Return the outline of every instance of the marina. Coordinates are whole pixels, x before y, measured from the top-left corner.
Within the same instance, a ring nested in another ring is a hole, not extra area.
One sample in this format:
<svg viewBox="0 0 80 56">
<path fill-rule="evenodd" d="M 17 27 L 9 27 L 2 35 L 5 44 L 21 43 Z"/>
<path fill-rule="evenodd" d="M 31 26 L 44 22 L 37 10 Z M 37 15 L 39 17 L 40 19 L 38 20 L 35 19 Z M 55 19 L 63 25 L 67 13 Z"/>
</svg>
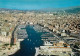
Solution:
<svg viewBox="0 0 80 56">
<path fill-rule="evenodd" d="M 33 25 L 35 26 L 31 25 L 27 25 L 26 27 L 22 29 L 17 29 L 24 33 L 20 34 L 22 33 L 18 32 L 19 34 L 16 36 L 19 38 L 17 38 L 20 42 L 20 50 L 19 50 L 14 54 L 10 56 L 39 56 L 48 55 L 52 55 L 57 56 L 55 55 L 60 56 L 64 55 L 63 56 L 65 55 L 66 56 L 74 55 L 70 52 L 72 52 L 72 49 L 69 47 L 71 46 L 66 43 L 67 48 L 66 46 L 65 48 L 64 38 L 62 42 L 61 39 L 62 38 L 60 38 L 52 32 L 48 31 L 49 30 L 45 31 L 44 28 L 38 25 Z M 48 52 L 46 51 L 51 50 Z M 61 51 L 58 50 L 59 48 L 60 50 Z M 37 28 L 35 27 L 38 26 Z M 66 51 L 66 55 L 65 53 Z"/>
<path fill-rule="evenodd" d="M 41 47 L 39 46 L 43 45 L 43 41 L 41 39 L 42 32 L 38 32 L 34 30 L 32 25 L 28 25 L 27 27 L 26 25 L 26 31 L 28 35 L 28 38 L 26 38 L 22 41 L 20 43 L 20 50 L 14 54 L 10 56 L 34 56 L 36 51 L 35 48 L 36 47 Z"/>
</svg>

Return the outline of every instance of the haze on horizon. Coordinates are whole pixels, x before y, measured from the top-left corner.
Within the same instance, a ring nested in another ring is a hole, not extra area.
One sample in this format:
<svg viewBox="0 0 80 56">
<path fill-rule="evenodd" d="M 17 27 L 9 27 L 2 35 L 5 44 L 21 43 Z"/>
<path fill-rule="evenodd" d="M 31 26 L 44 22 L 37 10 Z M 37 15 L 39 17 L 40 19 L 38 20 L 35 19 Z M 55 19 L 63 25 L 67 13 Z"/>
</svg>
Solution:
<svg viewBox="0 0 80 56">
<path fill-rule="evenodd" d="M 27 10 L 25 9 L 32 10 L 37 9 L 50 8 L 64 8 L 69 7 L 80 6 L 80 0 L 0 0 L 0 8 L 3 8 L 14 9 Z"/>
</svg>

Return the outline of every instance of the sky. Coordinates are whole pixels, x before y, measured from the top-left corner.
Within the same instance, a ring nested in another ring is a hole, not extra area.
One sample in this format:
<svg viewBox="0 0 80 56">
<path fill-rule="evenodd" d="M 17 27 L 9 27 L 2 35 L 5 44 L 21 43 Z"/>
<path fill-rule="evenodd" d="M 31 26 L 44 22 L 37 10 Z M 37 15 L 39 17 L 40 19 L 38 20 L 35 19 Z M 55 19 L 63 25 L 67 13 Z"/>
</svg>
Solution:
<svg viewBox="0 0 80 56">
<path fill-rule="evenodd" d="M 80 6 L 80 0 L 0 0 L 0 8 L 3 8 L 14 9 L 27 10 L 25 9 L 31 10 L 38 9 L 51 8 L 64 8 L 69 7 Z"/>
</svg>

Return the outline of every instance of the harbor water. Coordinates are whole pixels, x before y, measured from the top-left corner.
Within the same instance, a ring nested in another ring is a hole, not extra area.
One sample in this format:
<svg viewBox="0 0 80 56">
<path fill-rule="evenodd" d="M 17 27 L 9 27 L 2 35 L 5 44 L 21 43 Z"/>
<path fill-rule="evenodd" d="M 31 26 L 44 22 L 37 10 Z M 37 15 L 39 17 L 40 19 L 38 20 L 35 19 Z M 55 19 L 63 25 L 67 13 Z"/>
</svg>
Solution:
<svg viewBox="0 0 80 56">
<path fill-rule="evenodd" d="M 24 39 L 20 44 L 20 50 L 15 53 L 16 54 L 10 55 L 13 56 L 35 56 L 35 51 L 36 53 L 35 47 L 39 47 L 39 46 L 43 45 L 43 41 L 41 39 L 42 32 L 38 32 L 34 30 L 32 25 L 28 25 L 26 28 L 27 34 L 28 34 L 28 38 Z"/>
</svg>

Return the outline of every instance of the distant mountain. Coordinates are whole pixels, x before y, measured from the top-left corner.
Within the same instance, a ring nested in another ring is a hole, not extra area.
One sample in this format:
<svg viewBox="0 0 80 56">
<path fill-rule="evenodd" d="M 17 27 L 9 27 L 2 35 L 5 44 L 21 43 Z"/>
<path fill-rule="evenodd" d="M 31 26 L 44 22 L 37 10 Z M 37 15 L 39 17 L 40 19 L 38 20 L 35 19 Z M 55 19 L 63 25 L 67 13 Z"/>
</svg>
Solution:
<svg viewBox="0 0 80 56">
<path fill-rule="evenodd" d="M 24 13 L 28 10 L 24 10 L 12 9 L 0 8 L 0 12 L 4 12 L 15 13 Z"/>
<path fill-rule="evenodd" d="M 63 9 L 59 8 L 43 8 L 45 9 L 41 9 L 38 11 L 49 12 L 55 12 L 62 11 L 63 13 Z"/>
<path fill-rule="evenodd" d="M 80 13 L 80 7 L 75 7 L 77 8 L 72 8 L 65 10 L 65 12 L 70 13 Z"/>
<path fill-rule="evenodd" d="M 47 8 L 36 10 L 22 10 L 14 9 L 10 9 L 0 8 L 0 11 L 9 11 L 11 13 L 15 12 L 19 13 L 23 12 L 22 13 L 28 12 L 27 11 L 39 13 L 42 12 L 60 12 L 73 13 L 80 13 L 80 6 L 76 7 L 72 7 L 64 8 Z"/>
<path fill-rule="evenodd" d="M 63 8 L 45 8 L 38 11 L 50 12 L 60 12 L 73 13 L 79 13 L 80 11 L 80 6 L 75 6 L 77 7 L 73 7 Z"/>
</svg>

